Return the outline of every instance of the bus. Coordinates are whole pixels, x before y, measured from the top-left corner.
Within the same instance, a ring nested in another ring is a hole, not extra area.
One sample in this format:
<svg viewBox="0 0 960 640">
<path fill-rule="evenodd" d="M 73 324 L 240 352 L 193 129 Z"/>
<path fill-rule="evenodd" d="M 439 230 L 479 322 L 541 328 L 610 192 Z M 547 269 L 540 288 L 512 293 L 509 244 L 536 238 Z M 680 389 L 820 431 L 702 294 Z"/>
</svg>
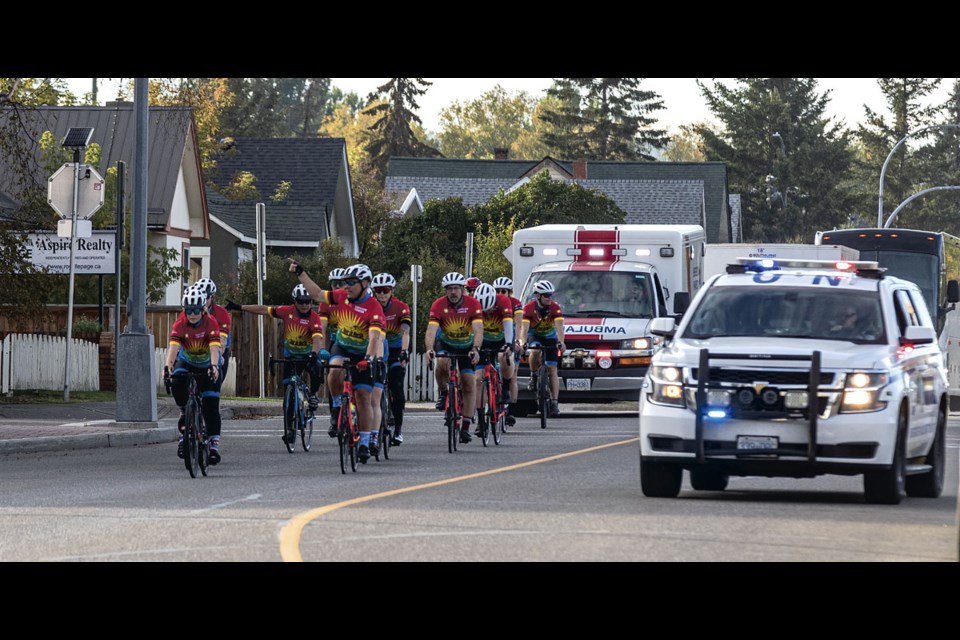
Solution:
<svg viewBox="0 0 960 640">
<path fill-rule="evenodd" d="M 889 275 L 913 282 L 920 288 L 929 311 L 935 320 L 941 349 L 945 353 L 950 391 L 950 411 L 960 411 L 960 314 L 954 303 L 960 300 L 960 238 L 947 233 L 895 228 L 863 228 L 816 232 L 815 244 L 843 245 L 858 250 L 860 260 L 876 261 Z"/>
</svg>

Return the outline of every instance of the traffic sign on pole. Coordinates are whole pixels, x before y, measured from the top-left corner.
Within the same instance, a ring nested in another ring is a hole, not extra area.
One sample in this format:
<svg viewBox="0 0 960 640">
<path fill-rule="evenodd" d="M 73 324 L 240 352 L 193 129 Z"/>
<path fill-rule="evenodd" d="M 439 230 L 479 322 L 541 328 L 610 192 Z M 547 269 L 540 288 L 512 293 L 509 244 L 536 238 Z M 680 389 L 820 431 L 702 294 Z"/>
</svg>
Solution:
<svg viewBox="0 0 960 640">
<path fill-rule="evenodd" d="M 81 165 L 80 178 L 79 182 L 75 182 L 74 163 L 64 163 L 48 180 L 48 202 L 61 218 L 71 218 L 73 214 L 74 196 L 74 190 L 78 185 L 76 217 L 87 219 L 93 216 L 103 205 L 105 192 L 105 180 L 91 165 Z"/>
</svg>

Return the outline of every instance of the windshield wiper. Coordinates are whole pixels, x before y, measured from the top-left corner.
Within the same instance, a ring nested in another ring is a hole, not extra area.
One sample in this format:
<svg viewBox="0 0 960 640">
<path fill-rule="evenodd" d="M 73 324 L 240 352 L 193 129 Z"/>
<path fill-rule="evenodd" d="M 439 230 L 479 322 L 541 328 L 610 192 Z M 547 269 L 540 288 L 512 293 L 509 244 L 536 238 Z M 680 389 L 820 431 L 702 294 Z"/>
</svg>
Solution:
<svg viewBox="0 0 960 640">
<path fill-rule="evenodd" d="M 626 314 L 611 310 L 597 309 L 592 310 L 579 310 L 573 313 L 564 314 L 570 316 L 575 316 L 579 317 L 591 315 L 597 315 L 601 316 L 606 315 L 620 317 L 633 317 Z"/>
</svg>

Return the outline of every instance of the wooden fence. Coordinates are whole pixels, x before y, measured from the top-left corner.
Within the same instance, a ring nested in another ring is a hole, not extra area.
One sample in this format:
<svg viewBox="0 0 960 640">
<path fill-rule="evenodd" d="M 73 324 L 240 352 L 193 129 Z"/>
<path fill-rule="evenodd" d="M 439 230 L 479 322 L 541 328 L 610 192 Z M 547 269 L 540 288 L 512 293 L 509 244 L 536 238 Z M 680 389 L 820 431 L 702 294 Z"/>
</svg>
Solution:
<svg viewBox="0 0 960 640">
<path fill-rule="evenodd" d="M 10 333 L 0 343 L 0 393 L 9 393 L 15 390 L 63 390 L 66 355 L 66 338 L 44 335 Z M 99 348 L 97 344 L 83 340 L 72 339 L 70 351 L 70 389 L 77 391 L 94 391 L 100 389 L 99 363 Z"/>
</svg>

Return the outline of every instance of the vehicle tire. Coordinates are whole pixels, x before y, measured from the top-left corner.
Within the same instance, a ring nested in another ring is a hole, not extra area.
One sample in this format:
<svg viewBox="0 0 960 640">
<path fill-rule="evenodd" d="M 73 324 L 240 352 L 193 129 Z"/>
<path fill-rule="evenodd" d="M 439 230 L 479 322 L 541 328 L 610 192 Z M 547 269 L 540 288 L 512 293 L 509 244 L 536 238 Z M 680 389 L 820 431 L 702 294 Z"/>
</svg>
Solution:
<svg viewBox="0 0 960 640">
<path fill-rule="evenodd" d="M 864 490 L 866 501 L 873 504 L 899 504 L 905 496 L 905 467 L 906 461 L 905 457 L 906 437 L 908 426 L 907 406 L 903 404 L 900 411 L 898 422 L 897 440 L 890 469 L 872 470 L 864 473 Z"/>
<path fill-rule="evenodd" d="M 185 409 L 184 459 L 185 465 L 191 477 L 196 479 L 199 468 L 198 456 L 199 442 L 199 435 L 197 427 L 197 411 L 194 400 L 190 398 L 187 403 Z"/>
<path fill-rule="evenodd" d="M 285 441 L 285 445 L 289 453 L 293 453 L 295 449 L 297 430 L 297 423 L 296 408 L 297 404 L 296 393 L 296 387 L 292 384 L 287 384 L 285 389 L 283 405 L 283 422 Z"/>
<path fill-rule="evenodd" d="M 690 470 L 690 480 L 692 488 L 699 491 L 723 491 L 728 487 L 729 475 L 715 469 L 705 468 L 694 468 Z"/>
<path fill-rule="evenodd" d="M 926 457 L 925 463 L 931 466 L 931 470 L 925 474 L 906 476 L 905 487 L 906 495 L 912 497 L 938 498 L 941 494 L 944 484 L 946 458 L 945 447 L 945 434 L 947 423 L 947 413 L 945 403 L 941 403 L 938 413 L 935 436 L 930 451 Z"/>
<path fill-rule="evenodd" d="M 677 464 L 646 460 L 641 455 L 640 462 L 640 481 L 643 494 L 648 497 L 674 498 L 679 495 L 682 483 L 683 468 Z"/>
</svg>

